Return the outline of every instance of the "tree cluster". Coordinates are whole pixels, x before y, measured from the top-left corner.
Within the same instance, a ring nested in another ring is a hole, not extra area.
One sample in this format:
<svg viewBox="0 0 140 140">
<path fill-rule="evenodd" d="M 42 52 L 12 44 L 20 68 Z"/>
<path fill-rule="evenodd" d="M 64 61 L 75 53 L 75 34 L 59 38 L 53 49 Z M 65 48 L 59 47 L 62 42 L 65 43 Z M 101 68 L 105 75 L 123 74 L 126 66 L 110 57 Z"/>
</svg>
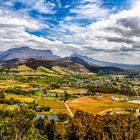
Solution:
<svg viewBox="0 0 140 140">
<path fill-rule="evenodd" d="M 39 118 L 40 119 L 35 119 L 35 114 L 33 111 L 23 107 L 20 108 L 13 111 L 1 110 L 0 111 L 0 139 L 5 140 L 59 140 L 136 140 L 140 138 L 140 118 L 135 116 L 132 114 L 107 114 L 102 116 L 98 115 L 93 115 L 86 112 L 81 111 L 77 111 L 74 116 L 73 118 L 69 119 L 70 120 L 64 123 L 56 122 L 53 120 L 48 120 L 48 118 L 47 117 L 43 119 Z M 59 117 L 65 117 L 61 113 Z"/>
<path fill-rule="evenodd" d="M 66 127 L 66 139 L 71 140 L 137 140 L 140 135 L 140 119 L 131 114 L 116 114 L 112 115 L 108 114 L 103 116 L 98 116 L 100 115 L 95 116 L 91 114 L 87 113 L 85 113 L 82 111 L 77 111 L 74 116 L 68 123 Z"/>
</svg>

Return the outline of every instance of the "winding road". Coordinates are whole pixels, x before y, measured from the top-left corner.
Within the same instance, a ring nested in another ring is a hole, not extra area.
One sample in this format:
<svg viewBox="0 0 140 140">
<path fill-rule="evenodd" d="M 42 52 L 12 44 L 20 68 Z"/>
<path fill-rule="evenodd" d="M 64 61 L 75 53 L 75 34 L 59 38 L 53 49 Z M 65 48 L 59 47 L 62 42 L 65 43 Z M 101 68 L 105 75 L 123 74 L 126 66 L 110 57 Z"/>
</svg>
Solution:
<svg viewBox="0 0 140 140">
<path fill-rule="evenodd" d="M 67 101 L 64 103 L 68 111 L 71 116 L 71 117 L 75 117 L 74 116 L 71 110 L 67 104 Z"/>
</svg>

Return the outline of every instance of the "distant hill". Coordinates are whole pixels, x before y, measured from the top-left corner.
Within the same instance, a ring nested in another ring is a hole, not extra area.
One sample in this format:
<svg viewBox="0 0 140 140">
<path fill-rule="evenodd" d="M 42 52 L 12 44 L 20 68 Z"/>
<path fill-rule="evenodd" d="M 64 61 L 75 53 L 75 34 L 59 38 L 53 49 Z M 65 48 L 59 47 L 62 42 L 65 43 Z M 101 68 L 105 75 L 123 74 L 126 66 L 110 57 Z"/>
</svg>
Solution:
<svg viewBox="0 0 140 140">
<path fill-rule="evenodd" d="M 21 63 L 19 59 L 12 59 L 10 60 L 0 60 L 0 66 L 9 66 L 7 67 L 11 66 L 14 66 L 19 64 L 20 63 Z"/>
<path fill-rule="evenodd" d="M 0 66 L 11 66 L 20 64 L 24 64 L 24 63 L 31 66 L 32 68 L 37 69 L 37 67 L 42 66 L 47 68 L 52 69 L 53 66 L 57 66 L 66 68 L 72 70 L 81 71 L 100 72 L 114 73 L 119 72 L 124 72 L 124 68 L 126 70 L 134 69 L 135 70 L 140 70 L 140 65 L 131 65 L 123 64 L 111 63 L 97 60 L 90 58 L 89 57 L 76 54 L 74 54 L 69 57 L 62 58 L 56 55 L 55 56 L 51 50 L 40 50 L 34 49 L 27 47 L 19 47 L 21 48 L 16 48 L 10 49 L 4 52 L 0 52 Z"/>
<path fill-rule="evenodd" d="M 60 57 L 56 55 L 53 54 L 51 50 L 40 50 L 34 49 L 27 47 L 19 47 L 21 48 L 16 48 L 10 49 L 4 52 L 0 52 L 0 60 L 4 60 L 19 59 L 24 60 L 32 58 L 36 59 L 45 60 L 51 60 L 60 59 Z"/>
<path fill-rule="evenodd" d="M 33 68 L 31 69 L 36 69 L 40 66 L 47 67 L 45 68 L 52 69 L 53 66 L 58 66 L 64 68 L 66 68 L 70 70 L 85 72 L 85 71 L 90 72 L 95 72 L 95 73 L 99 72 L 114 73 L 118 73 L 125 72 L 124 70 L 116 67 L 104 67 L 92 65 L 89 64 L 83 60 L 79 58 L 75 57 L 67 57 L 62 59 L 56 60 L 39 60 L 31 59 L 25 62 L 24 64 L 27 66 Z"/>
<path fill-rule="evenodd" d="M 113 63 L 101 61 L 91 58 L 77 54 L 74 54 L 69 57 L 68 57 L 61 59 L 61 57 L 53 54 L 54 53 L 50 50 L 40 50 L 34 49 L 27 47 L 19 47 L 21 48 L 16 48 L 10 49 L 4 52 L 0 52 L 0 65 L 13 65 L 14 63 L 16 64 L 19 62 L 23 62 L 29 59 L 42 60 L 58 60 L 57 62 L 53 62 L 51 61 L 51 63 L 58 63 L 62 65 L 69 64 L 70 66 L 66 66 L 72 68 L 77 67 L 81 69 L 82 70 L 89 70 L 90 66 L 94 67 L 96 72 L 96 70 L 99 71 L 99 70 L 102 66 L 102 70 L 107 71 L 112 68 L 112 72 L 113 71 L 117 68 L 128 70 L 140 70 L 140 65 L 133 65 L 123 64 Z M 83 68 L 83 64 L 85 64 L 86 61 L 87 65 Z M 73 65 L 70 65 L 70 64 L 70 62 L 75 64 Z M 90 65 L 88 67 L 87 64 Z M 76 58 L 78 59 L 73 59 Z M 74 63 L 76 63 L 77 61 L 77 64 Z M 82 61 L 83 59 L 83 62 Z M 6 62 L 3 62 L 4 61 Z M 77 66 L 78 65 L 80 66 Z"/>
<path fill-rule="evenodd" d="M 72 60 L 73 61 L 66 61 L 66 57 L 65 59 L 53 60 L 39 60 L 31 59 L 25 62 L 25 66 L 26 65 L 34 69 L 36 69 L 40 66 L 47 67 L 45 68 L 52 69 L 53 66 L 57 66 L 66 68 L 79 71 L 82 70 L 88 71 L 87 70 L 89 69 L 87 69 L 82 65 L 78 63 L 76 63 Z"/>
<path fill-rule="evenodd" d="M 91 58 L 87 57 L 88 56 L 83 56 L 78 54 L 74 54 L 70 56 L 73 57 L 77 57 L 87 62 L 88 64 L 97 65 L 105 67 L 117 67 L 123 69 L 130 70 L 134 69 L 135 70 L 140 70 L 140 65 L 135 65 L 125 64 L 113 63 L 101 61 Z"/>
<path fill-rule="evenodd" d="M 34 58 L 23 60 L 16 58 L 17 59 L 6 60 L 0 61 L 0 66 L 16 66 L 25 65 L 33 69 L 38 69 L 39 67 L 43 67 L 48 69 L 51 70 L 55 67 L 56 68 L 63 69 L 63 68 L 67 70 L 68 71 L 73 70 L 71 71 L 88 72 L 92 72 L 96 73 L 100 72 L 107 73 L 122 73 L 126 72 L 125 70 L 115 67 L 109 66 L 111 67 L 106 67 L 90 64 L 85 61 L 84 60 L 77 57 L 68 57 L 64 58 L 55 60 L 46 60 L 32 59 Z"/>
</svg>

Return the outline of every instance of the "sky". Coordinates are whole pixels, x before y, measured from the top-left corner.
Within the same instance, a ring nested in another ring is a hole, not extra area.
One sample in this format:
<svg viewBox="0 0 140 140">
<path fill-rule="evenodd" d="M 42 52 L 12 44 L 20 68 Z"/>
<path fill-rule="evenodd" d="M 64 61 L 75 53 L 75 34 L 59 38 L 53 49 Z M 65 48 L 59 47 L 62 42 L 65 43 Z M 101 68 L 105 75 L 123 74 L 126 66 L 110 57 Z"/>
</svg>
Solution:
<svg viewBox="0 0 140 140">
<path fill-rule="evenodd" d="M 17 47 L 21 47 L 25 46 L 37 49 L 48 49 L 52 50 L 56 54 L 62 56 L 62 57 L 69 56 L 74 53 L 82 55 L 86 55 L 92 58 L 105 61 L 118 63 L 135 64 L 140 64 L 140 0 L 0 0 L 0 51 L 4 51 L 8 49 Z"/>
</svg>

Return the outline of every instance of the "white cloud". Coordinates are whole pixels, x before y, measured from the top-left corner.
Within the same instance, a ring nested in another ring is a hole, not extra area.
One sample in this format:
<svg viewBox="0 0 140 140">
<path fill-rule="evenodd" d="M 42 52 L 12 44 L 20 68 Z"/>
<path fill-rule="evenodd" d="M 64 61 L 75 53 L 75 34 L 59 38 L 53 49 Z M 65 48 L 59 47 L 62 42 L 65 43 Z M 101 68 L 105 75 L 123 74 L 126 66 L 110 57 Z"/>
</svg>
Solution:
<svg viewBox="0 0 140 140">
<path fill-rule="evenodd" d="M 54 52 L 58 51 L 58 49 L 60 46 L 65 47 L 61 41 L 51 41 L 45 38 L 36 36 L 29 33 L 29 31 L 36 31 L 42 29 L 47 29 L 48 26 L 43 24 L 38 21 L 25 16 L 24 18 L 22 15 L 9 11 L 2 9 L 0 9 L 0 45 L 0 49 L 1 51 L 6 50 L 10 48 L 12 48 L 24 46 L 28 46 L 33 48 L 44 49 L 50 49 L 54 51 Z"/>
<path fill-rule="evenodd" d="M 25 13 L 29 12 L 33 10 L 35 10 L 40 13 L 47 14 L 53 14 L 57 11 L 54 10 L 54 8 L 56 5 L 57 4 L 59 6 L 61 6 L 61 4 L 59 0 L 56 1 L 56 3 L 44 0 L 11 0 L 7 1 L 3 0 L 5 1 L 1 2 L 1 4 L 6 6 L 9 7 L 13 7 L 13 5 L 17 2 L 22 4 L 23 6 L 23 10 L 22 7 L 19 11 L 18 9 L 18 12 L 25 12 Z"/>
<path fill-rule="evenodd" d="M 49 28 L 51 33 L 46 37 L 39 37 L 31 34 L 27 31 L 36 31 L 44 28 L 47 30 L 48 25 L 43 24 L 39 21 L 31 18 L 27 16 L 22 15 L 4 9 L 0 10 L 0 47 L 2 51 L 9 48 L 24 46 L 28 46 L 36 48 L 47 49 L 52 49 L 56 53 L 65 56 L 69 55 L 72 53 L 88 54 L 90 56 L 102 60 L 114 62 L 129 63 L 140 63 L 140 16 L 140 0 L 135 0 L 134 4 L 132 9 L 120 11 L 116 14 L 111 14 L 110 10 L 102 7 L 101 8 L 102 2 L 101 0 L 81 0 L 83 1 L 78 1 L 78 5 L 71 10 L 71 13 L 75 14 L 75 16 L 68 15 L 65 19 L 59 22 L 59 25 L 51 29 Z M 54 14 L 54 3 L 49 3 L 45 4 L 43 0 L 27 0 L 29 1 L 21 0 L 17 0 L 27 5 L 26 10 L 34 9 L 41 13 L 45 13 Z M 56 0 L 57 6 L 61 7 L 60 0 Z M 55 41 L 50 40 L 46 38 L 51 38 Z M 90 20 L 90 25 L 89 23 L 85 23 Z M 6 4 L 10 5 L 10 1 Z M 83 20 L 82 25 L 80 20 Z"/>
<path fill-rule="evenodd" d="M 37 0 L 39 1 L 34 1 L 33 5 L 32 6 L 32 10 L 36 10 L 41 13 L 48 14 L 52 14 L 56 13 L 56 11 L 52 9 L 55 7 L 55 4 L 51 2 L 47 2 L 47 3 L 43 0 Z"/>
<path fill-rule="evenodd" d="M 71 14 L 72 13 L 76 14 L 74 18 L 79 19 L 94 19 L 98 20 L 101 19 L 106 18 L 106 17 L 109 13 L 110 12 L 106 9 L 105 8 L 101 8 L 102 1 L 100 0 L 83 0 L 79 2 L 78 6 L 77 6 L 73 9 L 71 10 Z"/>
<path fill-rule="evenodd" d="M 109 16 L 105 15 L 106 17 L 101 20 L 95 21 L 91 24 L 90 25 L 82 26 L 79 24 L 72 21 L 76 18 L 74 17 L 69 17 L 69 16 L 65 18 L 66 20 L 60 23 L 58 27 L 54 30 L 59 35 L 56 35 L 56 38 L 62 41 L 64 41 L 68 44 L 72 42 L 77 46 L 78 45 L 79 47 L 75 49 L 74 53 L 75 52 L 83 54 L 87 54 L 95 58 L 99 59 L 103 59 L 107 61 L 115 62 L 128 63 L 140 63 L 140 13 L 140 2 L 137 1 L 137 3 L 132 9 L 128 10 L 123 10 L 116 14 L 112 14 Z M 95 7 L 98 9 L 100 9 L 96 3 L 95 4 L 82 7 L 82 5 L 80 6 L 76 9 L 73 9 L 77 12 L 79 19 L 87 18 L 87 21 L 94 12 L 97 13 L 91 8 Z M 97 14 L 97 16 L 103 15 L 101 14 Z M 109 11 L 108 11 L 104 13 L 109 13 Z M 100 11 L 105 10 L 104 8 Z M 96 17 L 96 13 L 94 16 Z M 85 14 L 86 16 L 83 15 Z"/>
</svg>

